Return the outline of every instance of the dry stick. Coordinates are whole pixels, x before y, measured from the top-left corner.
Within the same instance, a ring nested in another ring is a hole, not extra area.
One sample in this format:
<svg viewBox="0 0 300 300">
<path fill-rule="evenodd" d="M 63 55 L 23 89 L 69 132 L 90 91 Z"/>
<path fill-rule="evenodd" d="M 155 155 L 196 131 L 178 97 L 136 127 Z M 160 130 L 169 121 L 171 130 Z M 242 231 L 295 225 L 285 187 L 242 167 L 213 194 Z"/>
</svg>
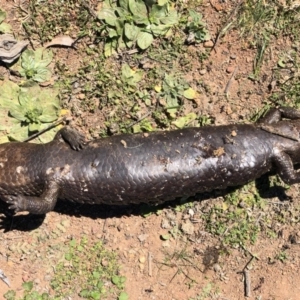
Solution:
<svg viewBox="0 0 300 300">
<path fill-rule="evenodd" d="M 34 134 L 22 141 L 23 142 L 27 142 L 35 138 L 45 132 L 55 127 L 61 123 L 63 123 L 66 119 L 66 117 L 64 117 L 60 119 L 50 125 L 46 128 Z"/>
<path fill-rule="evenodd" d="M 245 296 L 248 297 L 252 296 L 251 295 L 251 283 L 250 270 L 248 268 L 249 264 L 250 265 L 254 259 L 258 259 L 256 260 L 260 259 L 249 251 L 249 250 L 242 247 L 244 250 L 248 252 L 251 256 L 251 258 L 247 263 L 244 268 L 242 272 L 244 275 L 245 292 Z"/>
<path fill-rule="evenodd" d="M 237 65 L 236 68 L 235 68 L 233 73 L 232 74 L 232 75 L 229 80 L 224 91 L 225 95 L 227 96 L 229 88 L 230 88 L 232 81 L 238 69 Z"/>
<path fill-rule="evenodd" d="M 152 262 L 153 258 L 151 252 L 149 252 L 148 255 L 148 274 L 151 278 L 152 276 Z"/>
<path fill-rule="evenodd" d="M 233 17 L 237 11 L 244 1 L 245 0 L 241 0 L 235 7 L 230 14 L 227 21 L 223 27 L 219 30 L 215 39 L 213 47 L 211 49 L 211 53 L 216 48 L 219 42 L 219 40 L 221 36 L 232 24 L 232 22 L 229 22 Z"/>
<path fill-rule="evenodd" d="M 251 295 L 251 281 L 250 270 L 244 269 L 244 270 L 243 274 L 244 272 L 245 288 L 245 295 L 246 297 L 250 297 Z"/>
<path fill-rule="evenodd" d="M 140 122 L 146 118 L 153 113 L 152 112 L 151 110 L 150 112 L 149 112 L 145 115 L 137 120 L 133 122 L 126 127 L 126 129 L 128 129 L 136 124 Z"/>
</svg>

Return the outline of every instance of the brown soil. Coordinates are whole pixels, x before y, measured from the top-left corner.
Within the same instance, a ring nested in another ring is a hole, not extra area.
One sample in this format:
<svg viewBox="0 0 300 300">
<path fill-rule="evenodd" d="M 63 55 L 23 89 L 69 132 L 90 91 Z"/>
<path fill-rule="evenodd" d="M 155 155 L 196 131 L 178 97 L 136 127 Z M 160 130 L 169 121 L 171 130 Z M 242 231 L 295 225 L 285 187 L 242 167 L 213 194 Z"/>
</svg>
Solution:
<svg viewBox="0 0 300 300">
<path fill-rule="evenodd" d="M 250 252 L 258 258 L 253 260 L 249 272 L 251 280 L 251 296 L 247 299 L 265 299 L 296 300 L 300 298 L 300 280 L 299 276 L 300 258 L 300 224 L 292 226 L 276 224 L 278 236 L 271 238 L 261 235 L 254 245 L 250 245 L 246 249 L 223 249 L 220 237 L 213 236 L 206 231 L 204 222 L 199 216 L 202 211 L 214 204 L 222 202 L 222 197 L 215 197 L 211 194 L 209 199 L 199 202 L 182 212 L 176 212 L 173 206 L 166 205 L 162 210 L 145 218 L 141 216 L 139 207 L 119 208 L 84 206 L 67 203 L 59 203 L 55 211 L 38 218 L 21 214 L 10 219 L 4 218 L 4 227 L 12 230 L 0 232 L 0 252 L 1 268 L 10 281 L 10 287 L 0 280 L 0 296 L 10 289 L 20 291 L 22 282 L 33 280 L 40 291 L 49 291 L 49 282 L 53 275 L 53 265 L 58 259 L 54 251 L 48 249 L 60 243 L 67 243 L 72 238 L 80 239 L 85 234 L 92 240 L 103 240 L 107 248 L 115 250 L 118 254 L 121 267 L 121 274 L 127 277 L 125 290 L 132 300 L 145 299 L 161 299 L 170 300 L 195 298 L 228 300 L 245 299 L 244 269 L 251 260 Z M 256 50 L 246 46 L 237 31 L 232 31 L 221 39 L 203 65 L 196 60 L 186 79 L 192 86 L 201 81 L 206 88 L 201 90 L 200 103 L 194 111 L 213 117 L 218 124 L 247 120 L 257 108 L 261 108 L 269 95 L 269 86 L 272 81 L 272 69 L 276 64 L 279 54 L 292 48 L 290 39 L 273 41 L 272 51 L 268 52 L 261 71 L 261 81 L 252 81 L 247 78 L 252 71 Z M 222 23 L 223 12 L 232 8 L 227 1 L 205 1 L 203 14 L 211 34 L 214 38 Z M 81 127 L 104 128 L 103 119 L 106 112 L 99 110 L 93 113 L 84 113 L 74 119 Z M 75 50 L 56 49 L 56 56 L 66 63 L 73 61 L 69 68 L 76 68 L 79 61 Z M 266 200 L 269 210 L 283 206 L 293 207 L 298 201 L 298 187 L 294 186 L 289 192 L 293 197 L 293 203 L 281 203 L 276 197 Z M 182 229 L 182 233 L 165 241 L 160 238 L 176 226 Z M 204 45 L 189 45 L 187 56 L 196 57 L 195 52 L 204 50 Z M 1 1 L 6 11 L 10 11 L 14 1 Z M 287 255 L 287 259 L 281 261 L 275 258 L 283 249 Z M 8 21 L 16 22 L 14 15 L 9 14 Z M 73 106 L 80 97 L 74 92 Z M 211 285 L 209 296 L 204 294 L 205 289 Z M 223 96 L 227 86 L 227 97 Z M 81 299 L 77 296 L 71 299 Z M 38 240 L 42 236 L 44 240 Z"/>
</svg>

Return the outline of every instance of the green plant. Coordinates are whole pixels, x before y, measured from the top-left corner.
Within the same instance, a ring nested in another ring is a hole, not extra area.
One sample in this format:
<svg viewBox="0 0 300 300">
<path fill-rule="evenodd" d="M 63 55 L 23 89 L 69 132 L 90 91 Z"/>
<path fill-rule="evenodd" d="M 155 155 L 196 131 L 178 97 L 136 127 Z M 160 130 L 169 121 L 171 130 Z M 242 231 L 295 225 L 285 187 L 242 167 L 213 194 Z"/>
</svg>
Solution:
<svg viewBox="0 0 300 300">
<path fill-rule="evenodd" d="M 0 33 L 11 33 L 12 31 L 10 24 L 9 24 L 5 22 L 2 22 L 5 20 L 6 16 L 6 12 L 1 9 L 0 10 Z"/>
<path fill-rule="evenodd" d="M 161 103 L 164 105 L 167 112 L 172 119 L 176 118 L 176 113 L 181 105 L 182 105 L 182 97 L 188 98 L 187 97 L 191 98 L 192 90 L 185 82 L 180 75 L 176 75 L 172 74 L 165 74 L 162 84 L 155 86 L 155 90 L 158 94 L 158 97 L 162 99 Z"/>
<path fill-rule="evenodd" d="M 51 286 L 56 293 L 56 297 L 66 297 L 76 294 L 85 299 L 91 299 L 95 300 L 104 298 L 108 295 L 119 294 L 119 299 L 126 299 L 125 294 L 128 295 L 123 291 L 126 278 L 123 276 L 117 275 L 119 271 L 117 264 L 115 253 L 106 250 L 101 242 L 97 242 L 93 244 L 88 242 L 87 238 L 82 238 L 80 242 L 73 240 L 70 241 L 69 246 L 69 250 L 65 255 L 65 260 L 58 264 L 55 270 L 55 277 L 51 282 Z"/>
<path fill-rule="evenodd" d="M 222 243 L 231 247 L 238 247 L 243 246 L 250 242 L 253 244 L 256 240 L 260 231 L 260 226 L 255 217 L 255 214 L 250 212 L 256 208 L 261 210 L 264 206 L 264 203 L 255 189 L 251 190 L 251 184 L 249 184 L 234 192 L 227 195 L 222 203 L 213 206 L 206 215 L 202 216 L 206 219 L 206 228 L 209 232 L 222 237 Z"/>
<path fill-rule="evenodd" d="M 24 289 L 24 295 L 22 298 L 22 300 L 48 300 L 52 299 L 55 300 L 55 299 L 50 297 L 48 293 L 43 293 L 41 294 L 36 291 L 32 290 L 34 286 L 32 281 L 29 282 L 24 282 L 22 285 L 23 291 Z M 16 300 L 16 292 L 12 290 L 9 290 L 8 292 L 3 295 L 6 300 Z"/>
<path fill-rule="evenodd" d="M 46 128 L 53 121 L 57 120 L 60 110 L 60 105 L 57 97 L 58 91 L 55 89 L 41 89 L 37 84 L 27 87 L 23 87 L 21 88 L 16 84 L 10 81 L 4 81 L 0 87 L 0 117 L 1 115 L 0 131 L 2 131 L 2 136 L 1 141 L 4 142 L 8 139 L 20 141 L 26 138 L 33 132 Z M 55 133 L 55 129 L 40 137 L 42 142 L 46 142 L 52 140 Z"/>
<path fill-rule="evenodd" d="M 194 41 L 199 43 L 210 39 L 210 35 L 207 29 L 206 28 L 206 24 L 203 20 L 203 18 L 201 14 L 192 9 L 188 9 L 189 14 L 188 21 L 186 26 L 186 30 L 188 34 L 188 41 L 189 43 L 194 42 Z"/>
<path fill-rule="evenodd" d="M 51 50 L 45 50 L 44 48 L 40 48 L 34 51 L 32 50 L 26 50 L 22 53 L 21 58 L 21 62 L 14 67 L 20 74 L 22 76 L 37 82 L 44 82 L 50 79 L 52 75 L 51 70 L 47 67 L 51 62 L 53 58 L 53 54 Z"/>
<path fill-rule="evenodd" d="M 275 258 L 281 261 L 282 262 L 286 261 L 288 258 L 288 256 L 286 252 L 284 251 L 280 251 L 276 256 Z"/>
<path fill-rule="evenodd" d="M 171 6 L 164 2 L 162 5 L 156 4 L 149 6 L 142 0 L 121 0 L 114 2 L 106 0 L 97 15 L 100 20 L 104 20 L 105 23 L 102 30 L 106 33 L 105 40 L 105 56 L 109 56 L 119 49 L 126 47 L 131 47 L 135 45 L 142 49 L 147 49 L 152 43 L 155 36 L 164 36 L 167 34 L 171 27 L 178 23 L 178 18 L 177 11 Z"/>
</svg>

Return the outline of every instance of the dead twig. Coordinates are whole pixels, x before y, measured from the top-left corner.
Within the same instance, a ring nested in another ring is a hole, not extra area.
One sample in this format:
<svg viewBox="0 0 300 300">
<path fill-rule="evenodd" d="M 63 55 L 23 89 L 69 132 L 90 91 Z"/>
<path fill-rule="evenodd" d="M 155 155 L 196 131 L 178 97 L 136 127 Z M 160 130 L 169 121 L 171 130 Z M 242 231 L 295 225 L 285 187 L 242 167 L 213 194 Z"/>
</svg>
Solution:
<svg viewBox="0 0 300 300">
<path fill-rule="evenodd" d="M 126 125 L 126 129 L 128 129 L 140 122 L 146 118 L 153 113 L 152 112 L 151 110 L 150 112 L 149 112 L 137 120 L 133 122 L 127 126 Z"/>
<path fill-rule="evenodd" d="M 21 142 L 27 142 L 37 137 L 38 136 L 39 136 L 45 132 L 53 128 L 62 123 L 66 120 L 66 117 L 64 117 L 60 119 L 50 125 L 44 129 L 30 136 Z"/>
<path fill-rule="evenodd" d="M 250 297 L 251 295 L 251 281 L 250 270 L 245 269 L 243 273 L 244 273 L 245 290 L 245 297 Z"/>
<path fill-rule="evenodd" d="M 152 265 L 153 257 L 151 253 L 149 251 L 148 256 L 148 274 L 151 278 L 152 276 Z"/>
<path fill-rule="evenodd" d="M 215 39 L 213 47 L 211 49 L 211 53 L 214 49 L 214 52 L 216 48 L 222 35 L 225 33 L 232 24 L 231 20 L 235 15 L 238 10 L 242 4 L 243 4 L 244 0 L 241 0 L 235 7 L 231 12 L 224 26 L 219 30 Z"/>
<path fill-rule="evenodd" d="M 228 96 L 228 92 L 232 83 L 233 80 L 238 69 L 237 65 L 235 69 L 234 70 L 234 71 L 231 76 L 228 82 L 224 91 L 225 95 Z"/>
</svg>

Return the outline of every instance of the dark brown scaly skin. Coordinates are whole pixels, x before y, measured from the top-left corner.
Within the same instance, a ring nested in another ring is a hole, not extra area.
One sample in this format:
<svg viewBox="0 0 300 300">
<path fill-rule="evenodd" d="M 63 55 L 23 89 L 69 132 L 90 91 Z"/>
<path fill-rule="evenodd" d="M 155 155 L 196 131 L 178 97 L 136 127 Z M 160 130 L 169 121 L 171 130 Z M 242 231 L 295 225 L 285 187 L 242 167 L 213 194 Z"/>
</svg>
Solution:
<svg viewBox="0 0 300 300">
<path fill-rule="evenodd" d="M 300 162 L 300 111 L 290 108 L 270 109 L 268 114 L 256 124 L 245 125 L 212 126 L 197 128 L 190 128 L 167 132 L 157 132 L 148 134 L 120 135 L 88 142 L 81 150 L 82 138 L 74 130 L 63 129 L 52 142 L 42 145 L 26 143 L 8 143 L 0 145 L 0 197 L 10 204 L 10 208 L 16 211 L 28 211 L 35 214 L 44 214 L 53 209 L 58 198 L 93 204 L 104 204 L 158 203 L 182 196 L 190 196 L 200 192 L 244 184 L 259 177 L 274 167 L 284 181 L 289 184 L 300 182 L 300 174 L 295 171 L 293 165 Z M 290 120 L 281 120 L 282 116 Z"/>
</svg>

